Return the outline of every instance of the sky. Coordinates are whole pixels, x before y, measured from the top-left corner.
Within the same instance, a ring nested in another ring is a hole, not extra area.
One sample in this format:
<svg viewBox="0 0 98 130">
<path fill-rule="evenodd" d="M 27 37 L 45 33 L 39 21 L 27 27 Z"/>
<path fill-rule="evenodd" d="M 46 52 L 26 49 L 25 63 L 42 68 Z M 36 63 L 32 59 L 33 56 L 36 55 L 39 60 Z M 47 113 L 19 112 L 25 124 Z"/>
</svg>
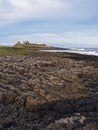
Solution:
<svg viewBox="0 0 98 130">
<path fill-rule="evenodd" d="M 98 47 L 98 0 L 0 0 L 0 45 L 12 45 L 19 41 L 21 42 L 27 40 L 33 43 L 43 43 L 49 45 L 63 47 Z"/>
</svg>

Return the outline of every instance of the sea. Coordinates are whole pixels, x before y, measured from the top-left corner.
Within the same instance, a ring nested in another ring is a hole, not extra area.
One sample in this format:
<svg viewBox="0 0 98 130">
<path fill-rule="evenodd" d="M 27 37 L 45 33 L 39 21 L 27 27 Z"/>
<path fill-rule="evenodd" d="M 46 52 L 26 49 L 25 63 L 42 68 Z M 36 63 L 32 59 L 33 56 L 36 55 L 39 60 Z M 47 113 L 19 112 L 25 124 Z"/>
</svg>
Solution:
<svg viewBox="0 0 98 130">
<path fill-rule="evenodd" d="M 73 53 L 83 54 L 88 55 L 94 55 L 98 56 L 98 48 L 69 48 L 68 52 L 69 51 L 71 51 Z"/>
<path fill-rule="evenodd" d="M 98 56 L 98 48 L 66 48 L 64 49 L 63 49 L 59 50 L 61 49 L 53 50 L 45 50 L 43 51 L 54 52 L 65 52 L 74 53 L 88 55 L 93 55 Z"/>
</svg>

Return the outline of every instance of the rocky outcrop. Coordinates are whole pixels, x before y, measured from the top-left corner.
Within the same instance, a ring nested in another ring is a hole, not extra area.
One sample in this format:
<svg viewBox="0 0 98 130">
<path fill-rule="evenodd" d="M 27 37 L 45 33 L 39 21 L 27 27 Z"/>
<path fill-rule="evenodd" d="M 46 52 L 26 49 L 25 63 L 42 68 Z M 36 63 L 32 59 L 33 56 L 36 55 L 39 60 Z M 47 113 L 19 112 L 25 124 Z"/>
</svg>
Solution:
<svg viewBox="0 0 98 130">
<path fill-rule="evenodd" d="M 58 130 L 56 129 L 62 130 L 66 130 L 64 129 L 69 130 L 92 130 L 90 129 L 95 130 L 97 130 L 98 128 L 97 124 L 95 123 L 89 122 L 88 124 L 87 121 L 88 119 L 84 116 L 80 115 L 80 113 L 76 113 L 75 115 L 69 117 L 58 119 L 60 120 L 57 120 L 53 123 L 51 123 L 45 128 L 42 130 L 51 130 L 49 129 L 54 130 Z"/>
<path fill-rule="evenodd" d="M 76 126 L 82 126 L 77 128 L 77 130 L 85 130 L 93 127 L 91 126 L 95 126 L 97 127 L 96 123 L 98 119 L 98 93 L 97 95 L 98 89 L 98 67 L 97 69 L 98 59 L 92 61 L 74 58 L 68 54 L 60 53 L 36 52 L 31 55 L 23 56 L 12 56 L 0 57 L 0 114 L 0 129 L 18 129 L 22 130 L 36 129 L 40 130 L 43 129 L 47 130 L 51 128 L 52 130 L 58 129 L 62 130 L 66 128 L 69 130 L 76 129 Z M 96 113 L 95 117 L 91 117 L 90 120 L 94 120 L 89 122 L 89 113 Z M 84 115 L 74 115 L 74 113 L 81 113 Z M 95 122 L 94 118 L 97 120 Z"/>
</svg>

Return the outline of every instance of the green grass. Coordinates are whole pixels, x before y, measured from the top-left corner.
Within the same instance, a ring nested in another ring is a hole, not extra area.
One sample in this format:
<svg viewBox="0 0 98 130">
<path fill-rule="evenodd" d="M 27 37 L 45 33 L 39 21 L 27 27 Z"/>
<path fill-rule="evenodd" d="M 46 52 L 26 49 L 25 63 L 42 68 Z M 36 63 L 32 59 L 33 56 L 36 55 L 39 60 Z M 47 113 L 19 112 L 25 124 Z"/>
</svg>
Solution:
<svg viewBox="0 0 98 130">
<path fill-rule="evenodd" d="M 32 49 L 48 49 L 53 47 L 51 46 L 47 46 L 40 44 L 33 44 L 27 45 L 22 44 L 14 46 L 16 47 L 20 47 Z"/>
<path fill-rule="evenodd" d="M 22 47 L 14 47 L 4 46 L 0 46 L 0 55 L 6 55 L 4 56 L 9 55 L 24 55 L 30 53 L 30 50 L 27 49 Z"/>
<path fill-rule="evenodd" d="M 32 45 L 28 46 L 30 45 L 24 45 L 26 46 L 23 45 L 21 46 L 0 46 L 0 56 L 14 55 L 23 55 L 32 54 L 30 53 L 37 51 L 35 50 L 46 49 L 50 49 L 53 47 L 39 45 Z"/>
</svg>

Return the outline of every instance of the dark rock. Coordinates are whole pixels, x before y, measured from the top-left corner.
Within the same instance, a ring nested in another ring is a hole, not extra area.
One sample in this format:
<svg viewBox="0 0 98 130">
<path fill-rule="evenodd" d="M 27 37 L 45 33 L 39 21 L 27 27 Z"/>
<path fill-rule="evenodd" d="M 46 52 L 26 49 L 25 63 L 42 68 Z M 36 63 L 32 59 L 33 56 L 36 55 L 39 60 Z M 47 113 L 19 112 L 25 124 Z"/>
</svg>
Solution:
<svg viewBox="0 0 98 130">
<path fill-rule="evenodd" d="M 5 104 L 12 104 L 15 100 L 15 94 L 14 94 L 10 92 L 11 93 L 5 93 L 5 102 L 4 100 Z"/>
<path fill-rule="evenodd" d="M 0 56 L 0 124 L 0 128 L 3 129 L 29 130 L 33 129 L 44 130 L 84 130 L 97 129 L 98 119 L 98 96 L 97 92 L 98 80 L 98 58 L 96 57 L 80 55 L 73 54 L 59 53 L 40 52 L 36 49 L 32 51 L 32 48 L 27 48 L 33 53 L 28 55 L 4 56 Z M 76 115 L 75 112 L 82 113 L 82 115 L 80 114 Z"/>
<path fill-rule="evenodd" d="M 16 126 L 17 128 L 17 123 L 10 118 L 6 118 L 8 119 L 4 120 L 3 125 L 2 125 L 4 129 L 8 129 L 13 128 L 13 130 Z"/>
<path fill-rule="evenodd" d="M 73 112 L 73 108 L 72 108 L 71 104 L 69 104 L 66 102 L 57 102 L 54 107 L 54 110 L 58 112 L 63 114 L 72 113 Z"/>
<path fill-rule="evenodd" d="M 0 92 L 0 102 L 1 104 L 4 100 L 4 93 L 2 92 Z"/>
</svg>

